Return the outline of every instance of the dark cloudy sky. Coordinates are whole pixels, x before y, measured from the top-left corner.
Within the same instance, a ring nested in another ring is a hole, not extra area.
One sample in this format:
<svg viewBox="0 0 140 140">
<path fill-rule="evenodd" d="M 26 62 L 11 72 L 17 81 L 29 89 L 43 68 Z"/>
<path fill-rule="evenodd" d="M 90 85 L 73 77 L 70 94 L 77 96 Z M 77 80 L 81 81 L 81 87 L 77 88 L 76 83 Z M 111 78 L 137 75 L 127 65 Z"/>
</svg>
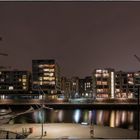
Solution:
<svg viewBox="0 0 140 140">
<path fill-rule="evenodd" d="M 140 2 L 0 2 L 0 36 L 4 37 L 0 44 L 0 52 L 5 52 L 9 54 L 9 57 L 0 56 L 0 65 L 11 66 L 18 69 L 31 70 L 31 65 L 32 59 L 47 59 L 54 58 L 62 68 L 62 73 L 67 76 L 73 76 L 77 75 L 82 77 L 88 75 L 90 75 L 95 68 L 100 68 L 109 67 L 117 69 L 115 70 L 132 71 L 140 70 L 140 63 L 132 56 L 136 53 L 140 57 Z"/>
</svg>

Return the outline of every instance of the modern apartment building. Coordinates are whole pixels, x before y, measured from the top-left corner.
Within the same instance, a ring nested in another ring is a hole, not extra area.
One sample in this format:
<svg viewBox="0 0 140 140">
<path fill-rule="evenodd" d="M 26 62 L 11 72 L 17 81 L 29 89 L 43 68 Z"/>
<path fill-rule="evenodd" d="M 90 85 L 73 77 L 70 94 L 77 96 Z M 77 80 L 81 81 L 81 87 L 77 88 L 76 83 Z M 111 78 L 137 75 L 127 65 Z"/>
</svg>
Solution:
<svg viewBox="0 0 140 140">
<path fill-rule="evenodd" d="M 3 70 L 5 71 L 0 71 L 0 94 L 25 94 L 30 92 L 30 72 L 26 71 L 10 70 L 11 71 Z"/>
<path fill-rule="evenodd" d="M 135 73 L 133 72 L 128 72 L 118 71 L 117 73 L 116 71 L 115 78 L 115 97 L 118 98 L 132 98 L 134 97 L 134 93 L 136 89 L 136 84 L 134 83 L 136 83 L 134 79 L 135 79 L 134 76 L 135 78 Z"/>
<path fill-rule="evenodd" d="M 92 97 L 94 96 L 93 93 L 93 86 L 92 81 L 93 83 L 92 78 L 93 77 L 89 76 L 82 79 L 79 79 L 79 93 L 81 97 L 89 97 L 87 98 Z"/>
<path fill-rule="evenodd" d="M 61 77 L 61 92 L 64 96 L 65 94 L 65 97 L 69 98 L 71 95 L 71 88 L 72 90 L 71 86 L 72 88 L 71 84 L 72 86 L 71 80 L 65 77 Z"/>
<path fill-rule="evenodd" d="M 71 80 L 71 98 L 75 98 L 80 97 L 79 90 L 79 77 L 72 77 Z"/>
<path fill-rule="evenodd" d="M 59 66 L 54 59 L 48 59 L 46 60 L 32 60 L 32 89 L 33 93 L 39 93 L 41 89 L 46 95 L 55 95 L 60 93 L 61 91 L 61 85 L 60 70 Z"/>
<path fill-rule="evenodd" d="M 96 98 L 114 98 L 115 96 L 115 73 L 114 69 L 106 68 L 108 69 L 95 69 L 93 73 L 93 92 L 96 94 Z"/>
</svg>

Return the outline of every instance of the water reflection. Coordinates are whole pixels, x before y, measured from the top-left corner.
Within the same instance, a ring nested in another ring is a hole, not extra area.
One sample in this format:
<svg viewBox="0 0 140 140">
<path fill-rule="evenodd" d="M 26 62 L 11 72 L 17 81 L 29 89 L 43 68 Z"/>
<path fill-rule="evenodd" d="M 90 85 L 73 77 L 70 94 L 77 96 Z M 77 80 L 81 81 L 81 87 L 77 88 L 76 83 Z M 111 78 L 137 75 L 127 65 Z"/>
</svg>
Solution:
<svg viewBox="0 0 140 140">
<path fill-rule="evenodd" d="M 42 119 L 43 119 L 44 122 L 57 123 L 63 123 L 61 122 L 70 123 L 77 123 L 86 122 L 90 123 L 92 119 L 92 122 L 93 120 L 94 124 L 108 126 L 113 127 L 117 127 L 130 129 L 134 129 L 136 125 L 136 122 L 134 118 L 135 118 L 136 114 L 134 111 L 120 110 L 86 110 L 76 109 L 74 110 L 56 110 L 50 111 L 46 110 L 34 112 L 34 113 L 15 118 L 14 123 L 25 123 L 25 122 L 30 124 L 32 119 L 32 123 L 41 123 Z M 30 117 L 30 122 L 29 120 Z"/>
<path fill-rule="evenodd" d="M 62 110 L 61 109 L 58 113 L 58 120 L 59 122 L 63 122 L 64 116 L 64 111 Z"/>
<path fill-rule="evenodd" d="M 74 122 L 79 123 L 79 122 L 81 115 L 81 110 L 78 109 L 74 111 L 74 116 L 73 114 Z"/>
</svg>

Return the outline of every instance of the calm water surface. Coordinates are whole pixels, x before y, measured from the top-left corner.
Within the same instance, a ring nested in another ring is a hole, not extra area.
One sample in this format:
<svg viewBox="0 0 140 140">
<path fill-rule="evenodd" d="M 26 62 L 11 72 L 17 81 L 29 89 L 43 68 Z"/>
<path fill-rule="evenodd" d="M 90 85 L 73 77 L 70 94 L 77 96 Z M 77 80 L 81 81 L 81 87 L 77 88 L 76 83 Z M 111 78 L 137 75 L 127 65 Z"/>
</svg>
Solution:
<svg viewBox="0 0 140 140">
<path fill-rule="evenodd" d="M 42 119 L 45 123 L 77 123 L 86 122 L 90 123 L 91 121 L 91 120 L 97 125 L 107 126 L 114 127 L 129 129 L 134 130 L 132 129 L 137 129 L 137 111 L 121 110 L 91 110 L 75 109 L 73 110 L 64 109 L 60 110 L 48 110 L 38 111 L 24 115 L 17 117 L 13 120 L 10 121 L 10 123 L 41 123 Z"/>
</svg>

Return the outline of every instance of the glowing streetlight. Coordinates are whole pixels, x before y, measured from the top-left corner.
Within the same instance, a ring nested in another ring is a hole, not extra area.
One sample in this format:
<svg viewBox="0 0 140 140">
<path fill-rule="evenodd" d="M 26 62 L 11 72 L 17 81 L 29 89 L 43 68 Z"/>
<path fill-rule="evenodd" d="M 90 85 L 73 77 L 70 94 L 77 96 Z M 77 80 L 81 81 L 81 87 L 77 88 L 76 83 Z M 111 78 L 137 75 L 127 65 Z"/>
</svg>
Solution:
<svg viewBox="0 0 140 140">
<path fill-rule="evenodd" d="M 39 95 L 42 91 L 42 100 L 41 104 L 42 102 L 41 107 L 41 114 L 42 118 L 41 125 L 41 139 L 43 136 L 44 128 L 44 124 L 43 126 L 44 122 L 44 119 L 43 108 L 46 109 L 52 110 L 54 108 L 46 107 L 44 104 L 44 97 L 45 93 L 44 92 L 41 88 L 40 85 L 38 85 L 39 89 Z M 41 91 L 41 92 L 40 93 L 40 91 Z"/>
</svg>

